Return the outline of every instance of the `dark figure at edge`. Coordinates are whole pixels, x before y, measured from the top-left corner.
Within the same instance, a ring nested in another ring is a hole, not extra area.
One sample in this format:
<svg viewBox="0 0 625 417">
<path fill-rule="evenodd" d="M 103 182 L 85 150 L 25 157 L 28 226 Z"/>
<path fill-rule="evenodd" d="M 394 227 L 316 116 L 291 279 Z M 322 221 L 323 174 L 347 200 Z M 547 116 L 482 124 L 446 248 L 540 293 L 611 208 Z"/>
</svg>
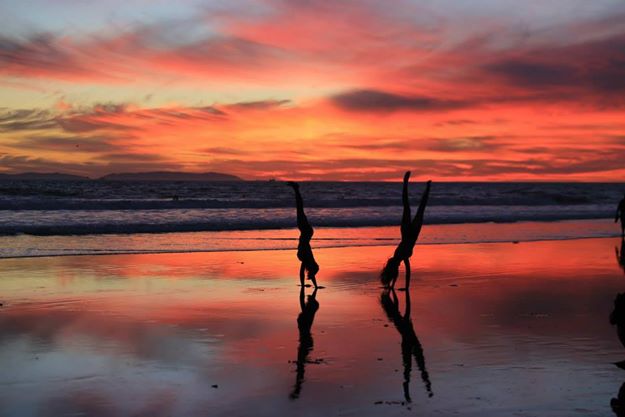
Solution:
<svg viewBox="0 0 625 417">
<path fill-rule="evenodd" d="M 618 293 L 614 301 L 614 308 L 610 315 L 609 319 L 611 325 L 616 325 L 617 329 L 617 334 L 621 343 L 625 348 L 625 293 Z M 625 361 L 615 363 L 619 367 L 625 369 Z"/>
<path fill-rule="evenodd" d="M 620 388 L 616 398 L 612 398 L 610 402 L 610 406 L 617 417 L 625 417 L 625 383 L 623 383 Z"/>
<path fill-rule="evenodd" d="M 422 380 L 424 384 L 429 397 L 433 396 L 430 379 L 427 370 L 423 348 L 415 332 L 411 317 L 411 311 L 410 292 L 405 292 L 405 309 L 403 317 L 400 312 L 398 298 L 394 290 L 384 289 L 380 298 L 380 303 L 389 320 L 395 327 L 401 335 L 401 342 L 402 358 L 404 369 L 403 377 L 404 377 L 403 387 L 404 397 L 407 403 L 411 403 L 410 390 L 410 385 L 413 356 L 420 371 Z"/>
<path fill-rule="evenodd" d="M 617 223 L 620 219 L 621 225 L 621 237 L 625 237 L 625 195 L 624 193 L 624 198 L 619 202 L 615 215 L 615 223 Z"/>
<path fill-rule="evenodd" d="M 316 275 L 319 270 L 319 266 L 315 260 L 310 243 L 314 233 L 314 230 L 310 224 L 304 212 L 303 201 L 299 189 L 299 184 L 295 182 L 288 182 L 287 184 L 292 187 L 295 193 L 297 214 L 297 225 L 300 231 L 300 233 L 297 256 L 301 262 L 300 273 L 300 281 L 302 286 L 304 286 L 304 281 L 305 271 L 307 271 L 307 278 L 312 281 L 315 288 L 319 288 L 316 281 Z"/>
<path fill-rule="evenodd" d="M 610 315 L 610 323 L 617 326 L 617 334 L 620 341 L 625 348 L 625 293 L 618 293 L 614 301 L 614 309 Z M 611 399 L 610 406 L 615 414 L 620 417 L 625 417 L 625 383 L 623 383 L 620 388 L 617 397 Z M 616 366 L 622 369 L 625 369 L 625 361 L 615 362 Z"/>
<path fill-rule="evenodd" d="M 297 321 L 299 333 L 299 343 L 297 357 L 296 379 L 294 387 L 290 397 L 292 399 L 299 398 L 304 380 L 305 371 L 305 367 L 309 360 L 308 356 L 313 349 L 313 338 L 311 333 L 311 329 L 314 321 L 315 315 L 319 308 L 319 304 L 316 298 L 317 288 L 310 294 L 306 303 L 305 300 L 304 287 L 302 286 L 300 290 L 299 300 L 300 304 L 301 312 L 298 316 Z"/>
<path fill-rule="evenodd" d="M 402 198 L 403 206 L 403 213 L 401 227 L 401 240 L 392 257 L 389 258 L 381 273 L 380 278 L 383 285 L 389 288 L 394 288 L 397 279 L 399 274 L 399 266 L 403 260 L 406 270 L 406 282 L 405 286 L 407 291 L 410 281 L 410 257 L 412 256 L 414 247 L 419 236 L 423 223 L 425 210 L 428 200 L 431 185 L 431 181 L 428 181 L 415 217 L 411 219 L 411 211 L 408 193 L 408 183 L 411 173 L 408 171 L 404 174 Z"/>
<path fill-rule="evenodd" d="M 618 246 L 615 246 L 615 253 L 618 264 L 625 274 L 625 238 L 621 237 L 620 252 Z"/>
</svg>

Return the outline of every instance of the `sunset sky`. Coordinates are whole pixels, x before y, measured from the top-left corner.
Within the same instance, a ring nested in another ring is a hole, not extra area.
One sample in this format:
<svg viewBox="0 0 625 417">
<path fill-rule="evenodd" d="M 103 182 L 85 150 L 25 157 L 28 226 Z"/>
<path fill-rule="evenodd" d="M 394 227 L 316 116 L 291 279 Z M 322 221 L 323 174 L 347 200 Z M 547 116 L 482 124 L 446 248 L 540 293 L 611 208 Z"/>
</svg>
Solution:
<svg viewBox="0 0 625 417">
<path fill-rule="evenodd" d="M 494 180 L 623 181 L 625 177 L 625 2 L 621 0 L 426 0 L 370 1 L 276 0 L 220 1 L 122 0 L 92 1 L 68 0 L 0 0 L 0 172 L 63 172 L 97 177 L 111 172 L 160 170 L 229 172 L 247 179 L 400 180 L 403 170 L 413 169 L 415 179 L 456 180 Z"/>
</svg>

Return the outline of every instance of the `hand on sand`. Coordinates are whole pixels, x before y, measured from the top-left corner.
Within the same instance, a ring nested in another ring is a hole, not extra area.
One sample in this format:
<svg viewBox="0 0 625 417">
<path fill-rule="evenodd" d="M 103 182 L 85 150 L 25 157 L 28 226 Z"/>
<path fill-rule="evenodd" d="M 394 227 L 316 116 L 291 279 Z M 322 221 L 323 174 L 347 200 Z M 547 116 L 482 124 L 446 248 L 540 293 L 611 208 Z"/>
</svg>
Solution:
<svg viewBox="0 0 625 417">
<path fill-rule="evenodd" d="M 288 181 L 286 184 L 291 187 L 295 189 L 298 188 L 299 188 L 299 184 L 296 182 L 292 181 Z"/>
<path fill-rule="evenodd" d="M 411 175 L 411 171 L 406 171 L 406 173 L 405 173 L 403 181 L 406 182 L 408 181 Z"/>
</svg>

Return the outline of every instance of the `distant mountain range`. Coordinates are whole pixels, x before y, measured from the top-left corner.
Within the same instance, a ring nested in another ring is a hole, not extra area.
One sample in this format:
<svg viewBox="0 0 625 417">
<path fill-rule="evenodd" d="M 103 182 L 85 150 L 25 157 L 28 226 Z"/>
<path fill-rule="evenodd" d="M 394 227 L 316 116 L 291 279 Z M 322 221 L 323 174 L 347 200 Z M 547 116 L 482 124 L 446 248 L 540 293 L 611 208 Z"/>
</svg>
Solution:
<svg viewBox="0 0 625 417">
<path fill-rule="evenodd" d="M 106 175 L 97 179 L 103 181 L 242 181 L 242 179 L 236 176 L 227 174 L 213 172 L 199 173 L 192 173 L 161 171 L 155 171 L 151 172 L 125 173 L 115 173 Z M 17 174 L 8 174 L 0 173 L 0 181 L 5 180 L 34 180 L 57 181 L 89 181 L 93 179 L 83 176 L 58 173 L 44 173 L 29 172 Z"/>
</svg>

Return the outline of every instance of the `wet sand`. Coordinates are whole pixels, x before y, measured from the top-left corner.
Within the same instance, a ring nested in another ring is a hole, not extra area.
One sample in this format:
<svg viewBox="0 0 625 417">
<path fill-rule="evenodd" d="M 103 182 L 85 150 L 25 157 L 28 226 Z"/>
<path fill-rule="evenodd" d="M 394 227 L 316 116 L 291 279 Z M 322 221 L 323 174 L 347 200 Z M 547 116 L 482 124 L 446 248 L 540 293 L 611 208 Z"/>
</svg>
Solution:
<svg viewBox="0 0 625 417">
<path fill-rule="evenodd" d="M 301 310 L 297 260 L 292 250 L 171 254 L 91 256 L 0 260 L 0 416 L 303 416 L 326 415 L 349 416 L 409 415 L 466 416 L 613 416 L 610 403 L 625 380 L 625 372 L 613 364 L 625 359 L 625 351 L 608 319 L 616 294 L 625 290 L 625 275 L 614 254 L 620 238 L 511 243 L 420 245 L 414 250 L 409 319 L 405 314 L 406 292 L 382 293 L 376 275 L 393 248 L 389 246 L 316 249 L 315 255 L 322 268 L 317 279 L 327 288 L 317 291 L 316 303 L 305 296 L 306 315 L 298 320 Z"/>
</svg>

